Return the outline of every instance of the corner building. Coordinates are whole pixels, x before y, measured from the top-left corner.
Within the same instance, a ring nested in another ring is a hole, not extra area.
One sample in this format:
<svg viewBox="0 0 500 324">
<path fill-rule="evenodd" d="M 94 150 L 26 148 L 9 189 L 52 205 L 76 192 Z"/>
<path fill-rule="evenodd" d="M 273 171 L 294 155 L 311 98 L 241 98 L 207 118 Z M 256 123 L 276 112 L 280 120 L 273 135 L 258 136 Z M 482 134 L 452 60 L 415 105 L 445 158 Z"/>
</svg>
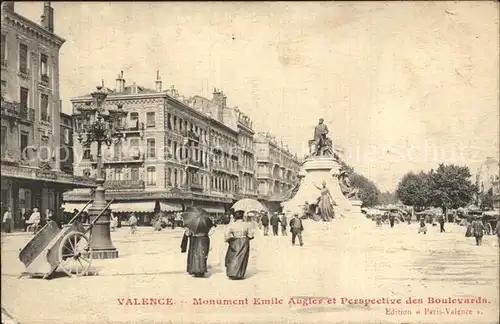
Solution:
<svg viewBox="0 0 500 324">
<path fill-rule="evenodd" d="M 159 211 L 172 212 L 182 210 L 182 205 L 200 207 L 215 215 L 223 214 L 232 204 L 238 193 L 239 177 L 238 163 L 239 155 L 237 150 L 238 132 L 234 110 L 226 107 L 226 99 L 222 92 L 214 91 L 212 101 L 202 97 L 183 98 L 173 86 L 166 90 L 162 90 L 162 82 L 157 71 L 154 90 L 134 84 L 127 86 L 122 72 L 117 76 L 115 89 L 107 89 L 108 95 L 105 104 L 106 108 L 116 108 L 120 103 L 128 114 L 125 135 L 121 142 L 115 143 L 103 151 L 103 167 L 105 174 L 106 199 L 116 198 L 110 209 L 125 220 L 131 212 L 137 213 L 141 225 L 149 225 L 152 216 Z M 90 94 L 72 99 L 75 127 L 73 139 L 74 151 L 74 171 L 76 175 L 94 177 L 96 168 L 95 147 L 82 147 L 78 140 L 80 125 L 78 108 L 93 101 Z M 90 190 L 75 190 L 65 196 L 65 209 L 81 208 L 91 197 Z M 223 122 L 225 113 L 228 120 L 233 117 L 234 121 L 231 127 Z"/>
<path fill-rule="evenodd" d="M 91 179 L 72 176 L 71 170 L 64 166 L 64 157 L 60 157 L 61 137 L 59 79 L 59 52 L 65 40 L 54 33 L 54 11 L 49 2 L 43 2 L 42 22 L 38 24 L 16 13 L 13 1 L 3 1 L 2 5 L 1 18 L 1 171 L 1 215 L 9 207 L 13 212 L 15 227 L 24 228 L 23 219 L 26 211 L 38 208 L 43 217 L 50 208 L 56 217 L 62 217 L 61 205 L 63 192 L 78 187 L 96 187 Z"/>
</svg>

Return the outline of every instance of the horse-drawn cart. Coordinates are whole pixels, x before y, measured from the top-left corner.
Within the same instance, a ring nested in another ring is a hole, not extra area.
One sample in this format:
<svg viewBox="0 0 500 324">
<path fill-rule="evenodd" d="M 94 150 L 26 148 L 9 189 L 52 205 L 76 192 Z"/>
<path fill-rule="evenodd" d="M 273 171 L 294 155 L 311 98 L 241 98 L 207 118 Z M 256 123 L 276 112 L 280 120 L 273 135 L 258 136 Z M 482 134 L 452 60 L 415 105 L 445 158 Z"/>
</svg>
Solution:
<svg viewBox="0 0 500 324">
<path fill-rule="evenodd" d="M 84 225 L 78 220 L 78 216 L 90 203 L 90 202 L 61 229 L 58 226 L 54 221 L 50 221 L 39 231 L 35 235 L 20 252 L 19 257 L 20 261 L 25 265 L 26 269 L 20 276 L 41 277 L 45 279 L 49 277 L 59 266 L 69 277 L 75 277 L 87 274 L 92 262 L 92 251 L 90 243 L 90 239 L 85 235 L 91 230 L 93 226 L 109 207 L 112 202 L 111 200 L 97 217 L 89 225 Z"/>
</svg>

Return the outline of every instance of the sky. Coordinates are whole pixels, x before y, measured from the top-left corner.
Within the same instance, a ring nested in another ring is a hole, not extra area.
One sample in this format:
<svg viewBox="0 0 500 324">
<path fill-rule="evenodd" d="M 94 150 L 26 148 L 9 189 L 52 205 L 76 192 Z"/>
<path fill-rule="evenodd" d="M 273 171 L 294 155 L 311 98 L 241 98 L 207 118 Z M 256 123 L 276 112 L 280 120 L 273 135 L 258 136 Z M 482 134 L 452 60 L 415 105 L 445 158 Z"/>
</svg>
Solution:
<svg viewBox="0 0 500 324">
<path fill-rule="evenodd" d="M 334 143 L 345 149 L 343 157 L 359 173 L 374 181 L 381 190 L 394 190 L 405 172 L 435 169 L 440 162 L 471 166 L 473 174 L 489 155 L 499 160 L 499 4 L 493 1 L 449 2 L 271 2 L 232 3 L 140 2 L 52 2 L 55 14 L 55 32 L 67 40 L 60 51 L 60 87 L 64 112 L 71 112 L 70 98 L 88 93 L 104 79 L 106 86 L 114 88 L 116 75 L 123 70 L 127 82 L 154 88 L 156 69 L 160 71 L 164 88 L 174 85 L 185 96 L 200 95 L 210 97 L 214 86 L 225 91 L 229 106 L 237 106 L 252 119 L 257 131 L 269 131 L 300 156 L 307 154 L 307 143 L 319 118 L 324 118 Z M 43 2 L 16 2 L 16 12 L 39 23 Z"/>
</svg>

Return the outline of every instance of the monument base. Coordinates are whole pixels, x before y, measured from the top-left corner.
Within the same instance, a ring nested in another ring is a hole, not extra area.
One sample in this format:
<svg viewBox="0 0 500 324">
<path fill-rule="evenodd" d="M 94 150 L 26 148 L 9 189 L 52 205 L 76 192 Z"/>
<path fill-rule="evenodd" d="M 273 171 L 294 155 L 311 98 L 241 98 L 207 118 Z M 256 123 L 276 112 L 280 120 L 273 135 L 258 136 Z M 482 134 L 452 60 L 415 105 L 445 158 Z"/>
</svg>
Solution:
<svg viewBox="0 0 500 324">
<path fill-rule="evenodd" d="M 340 165 L 336 159 L 332 157 L 327 157 L 322 156 L 318 157 L 311 157 L 304 161 L 301 172 L 303 179 L 295 196 L 282 204 L 284 212 L 296 212 L 301 213 L 305 202 L 312 204 L 316 204 L 317 200 L 320 195 L 320 189 L 324 183 L 329 190 L 334 203 L 335 218 L 347 218 L 356 210 L 348 199 L 343 194 L 340 187 L 338 177 L 340 170 Z M 360 213 L 362 211 L 358 208 Z"/>
</svg>

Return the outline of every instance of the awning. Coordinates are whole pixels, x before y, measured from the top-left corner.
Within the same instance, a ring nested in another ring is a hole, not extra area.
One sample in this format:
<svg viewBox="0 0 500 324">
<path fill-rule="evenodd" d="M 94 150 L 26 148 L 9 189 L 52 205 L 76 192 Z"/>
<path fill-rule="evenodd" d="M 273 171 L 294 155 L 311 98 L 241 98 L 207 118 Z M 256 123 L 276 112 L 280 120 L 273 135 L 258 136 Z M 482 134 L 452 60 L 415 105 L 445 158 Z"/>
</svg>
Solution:
<svg viewBox="0 0 500 324">
<path fill-rule="evenodd" d="M 172 211 L 180 211 L 182 210 L 182 206 L 179 204 L 174 204 L 170 203 L 160 202 L 160 210 L 163 211 L 167 211 L 165 212 Z"/>
<path fill-rule="evenodd" d="M 81 210 L 85 207 L 86 203 L 66 203 L 60 207 L 63 209 L 64 209 L 65 212 L 73 212 L 75 208 L 76 209 L 79 211 L 83 211 Z M 84 209 L 87 210 L 92 205 L 90 204 Z"/>
<path fill-rule="evenodd" d="M 112 203 L 110 207 L 111 211 L 114 212 L 135 212 L 139 213 L 144 212 L 154 212 L 155 205 L 155 201 L 147 201 L 145 202 L 136 202 L 116 203 Z"/>
<path fill-rule="evenodd" d="M 206 212 L 211 213 L 221 213 L 221 214 L 225 213 L 225 211 L 224 207 L 204 206 L 200 206 L 200 208 L 204 209 Z"/>
</svg>

